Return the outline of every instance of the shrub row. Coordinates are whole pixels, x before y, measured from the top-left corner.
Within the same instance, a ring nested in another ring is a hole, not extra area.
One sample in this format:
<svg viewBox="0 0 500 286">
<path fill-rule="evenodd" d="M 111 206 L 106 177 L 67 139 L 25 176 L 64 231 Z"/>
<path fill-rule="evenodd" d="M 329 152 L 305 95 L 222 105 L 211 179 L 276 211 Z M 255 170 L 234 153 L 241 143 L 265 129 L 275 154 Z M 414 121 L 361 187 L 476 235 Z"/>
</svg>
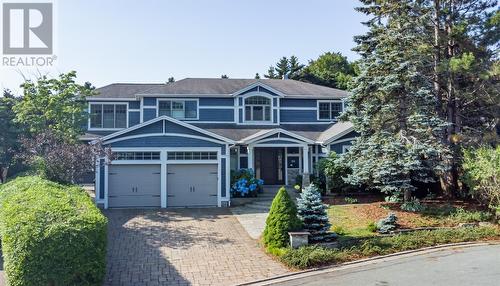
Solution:
<svg viewBox="0 0 500 286">
<path fill-rule="evenodd" d="M 62 185 L 35 177 L 20 177 L 0 187 L 0 233 L 4 262 L 4 267 L 9 285 L 101 285 L 105 272 L 106 236 L 107 220 L 95 206 L 87 193 L 79 187 Z"/>
</svg>

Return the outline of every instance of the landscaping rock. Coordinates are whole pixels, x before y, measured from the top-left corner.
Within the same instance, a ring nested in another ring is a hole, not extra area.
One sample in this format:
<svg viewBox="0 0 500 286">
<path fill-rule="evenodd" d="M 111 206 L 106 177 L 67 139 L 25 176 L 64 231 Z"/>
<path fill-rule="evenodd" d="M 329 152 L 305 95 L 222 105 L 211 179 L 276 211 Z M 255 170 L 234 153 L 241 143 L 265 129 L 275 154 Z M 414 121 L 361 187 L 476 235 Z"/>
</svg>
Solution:
<svg viewBox="0 0 500 286">
<path fill-rule="evenodd" d="M 491 227 L 495 226 L 495 224 L 490 222 L 480 222 L 477 224 L 481 227 Z"/>
<path fill-rule="evenodd" d="M 475 227 L 478 225 L 475 223 L 459 223 L 458 227 L 468 228 Z"/>
</svg>

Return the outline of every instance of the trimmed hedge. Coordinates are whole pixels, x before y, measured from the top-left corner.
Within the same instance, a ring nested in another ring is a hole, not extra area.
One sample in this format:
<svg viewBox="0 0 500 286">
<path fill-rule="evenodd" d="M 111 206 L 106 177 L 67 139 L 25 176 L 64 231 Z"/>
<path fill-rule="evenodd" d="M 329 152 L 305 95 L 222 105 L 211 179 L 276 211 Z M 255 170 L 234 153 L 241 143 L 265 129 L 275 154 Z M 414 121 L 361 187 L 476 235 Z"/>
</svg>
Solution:
<svg viewBox="0 0 500 286">
<path fill-rule="evenodd" d="M 65 186 L 36 177 L 21 177 L 0 186 L 0 232 L 4 262 L 4 267 L 9 285 L 101 285 L 105 274 L 106 236 L 107 220 L 96 207 L 87 193 L 79 187 L 73 186 Z"/>
</svg>

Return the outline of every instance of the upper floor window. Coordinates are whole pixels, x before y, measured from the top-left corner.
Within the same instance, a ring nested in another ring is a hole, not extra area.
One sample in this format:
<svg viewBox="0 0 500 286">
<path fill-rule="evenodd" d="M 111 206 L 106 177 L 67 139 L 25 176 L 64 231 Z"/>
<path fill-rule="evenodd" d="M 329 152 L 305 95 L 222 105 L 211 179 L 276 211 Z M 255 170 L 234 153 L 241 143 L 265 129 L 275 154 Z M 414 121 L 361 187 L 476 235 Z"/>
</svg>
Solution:
<svg viewBox="0 0 500 286">
<path fill-rule="evenodd" d="M 198 116 L 197 107 L 198 105 L 196 100 L 161 100 L 158 104 L 158 116 L 166 115 L 178 119 L 196 119 Z"/>
<path fill-rule="evenodd" d="M 268 98 L 260 96 L 252 96 L 254 97 L 249 97 L 245 99 L 245 121 L 271 121 L 271 100 Z"/>
<path fill-rule="evenodd" d="M 92 103 L 90 106 L 90 128 L 108 128 L 112 129 L 121 128 L 127 128 L 127 104 L 102 104 Z"/>
<path fill-rule="evenodd" d="M 336 101 L 320 101 L 318 105 L 318 118 L 321 120 L 335 120 L 339 115 L 342 111 L 342 102 Z"/>
</svg>

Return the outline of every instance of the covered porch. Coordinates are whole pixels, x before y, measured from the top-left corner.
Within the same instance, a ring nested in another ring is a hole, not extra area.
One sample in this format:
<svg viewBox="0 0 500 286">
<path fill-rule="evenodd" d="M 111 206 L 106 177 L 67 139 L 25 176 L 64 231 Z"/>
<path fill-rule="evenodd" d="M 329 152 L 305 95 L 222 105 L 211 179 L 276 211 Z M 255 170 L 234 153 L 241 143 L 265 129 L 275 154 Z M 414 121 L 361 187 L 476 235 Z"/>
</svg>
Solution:
<svg viewBox="0 0 500 286">
<path fill-rule="evenodd" d="M 255 170 L 256 178 L 264 180 L 264 185 L 285 185 L 294 186 L 299 175 L 304 184 L 309 184 L 309 176 L 314 170 L 315 163 L 322 157 L 326 156 L 326 151 L 312 140 L 284 130 L 274 129 L 251 136 L 246 138 L 230 149 L 230 164 L 231 170 L 236 170 L 246 168 Z"/>
</svg>

